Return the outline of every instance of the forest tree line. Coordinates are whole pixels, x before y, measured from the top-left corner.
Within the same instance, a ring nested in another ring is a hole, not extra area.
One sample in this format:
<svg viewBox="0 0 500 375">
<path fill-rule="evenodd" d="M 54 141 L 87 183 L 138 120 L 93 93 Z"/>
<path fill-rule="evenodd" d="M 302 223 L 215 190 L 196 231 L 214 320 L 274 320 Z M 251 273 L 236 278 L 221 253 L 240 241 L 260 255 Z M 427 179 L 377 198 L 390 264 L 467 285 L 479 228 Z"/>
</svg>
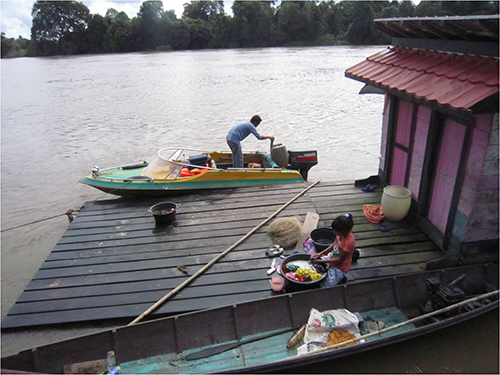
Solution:
<svg viewBox="0 0 500 375">
<path fill-rule="evenodd" d="M 390 44 L 390 38 L 372 27 L 374 19 L 381 18 L 499 14 L 498 1 L 422 1 L 416 6 L 410 1 L 234 1 L 231 15 L 226 14 L 223 1 L 203 1 L 193 0 L 185 4 L 183 13 L 179 19 L 173 10 L 164 10 L 162 1 L 144 1 L 135 17 L 131 18 L 124 12 L 108 9 L 105 16 L 91 13 L 85 4 L 75 1 L 54 1 L 40 0 L 33 3 L 31 39 L 19 38 L 8 38 L 2 33 L 1 57 L 69 55 L 82 54 L 151 51 L 232 48 L 242 48 L 294 46 L 335 45 L 341 44 L 358 45 Z"/>
</svg>

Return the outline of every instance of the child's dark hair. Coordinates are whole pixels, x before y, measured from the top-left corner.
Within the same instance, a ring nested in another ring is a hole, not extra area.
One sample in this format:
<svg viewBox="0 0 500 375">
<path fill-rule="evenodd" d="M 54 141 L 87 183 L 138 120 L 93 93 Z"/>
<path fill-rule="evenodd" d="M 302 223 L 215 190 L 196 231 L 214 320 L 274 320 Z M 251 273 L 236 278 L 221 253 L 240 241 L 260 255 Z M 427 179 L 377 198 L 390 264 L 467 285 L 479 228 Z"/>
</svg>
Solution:
<svg viewBox="0 0 500 375">
<path fill-rule="evenodd" d="M 333 231 L 337 233 L 338 232 L 342 233 L 351 231 L 354 225 L 352 215 L 348 213 L 344 215 L 338 216 L 338 217 L 334 219 L 332 223 L 332 227 Z"/>
</svg>

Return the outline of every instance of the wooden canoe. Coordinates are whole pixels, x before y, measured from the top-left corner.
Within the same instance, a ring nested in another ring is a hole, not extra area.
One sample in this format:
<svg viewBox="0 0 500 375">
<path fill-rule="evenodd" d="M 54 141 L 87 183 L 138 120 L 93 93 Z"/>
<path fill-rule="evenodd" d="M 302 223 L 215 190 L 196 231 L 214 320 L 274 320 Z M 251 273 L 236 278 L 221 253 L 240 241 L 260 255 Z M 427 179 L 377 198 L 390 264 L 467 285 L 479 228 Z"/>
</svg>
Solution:
<svg viewBox="0 0 500 375">
<path fill-rule="evenodd" d="M 352 283 L 331 287 L 279 295 L 236 305 L 226 306 L 139 323 L 55 343 L 23 351 L 15 355 L 2 358 L 2 368 L 8 370 L 50 373 L 62 373 L 65 366 L 76 365 L 85 371 L 85 367 L 103 363 L 108 351 L 114 350 L 124 373 L 210 373 L 214 372 L 243 373 L 269 372 L 326 361 L 393 344 L 434 332 L 446 327 L 466 321 L 498 308 L 498 266 L 485 264 L 424 272 Z M 324 349 L 298 356 L 297 349 L 287 349 L 287 341 L 295 328 L 306 323 L 312 307 L 320 311 L 335 309 L 345 309 L 358 314 L 366 321 L 370 320 L 383 322 L 383 330 L 373 333 L 360 329 L 365 341 L 349 347 L 337 349 Z M 458 280 L 457 286 L 463 292 L 465 300 L 450 303 L 451 307 L 436 308 L 443 313 L 426 312 L 421 308 L 427 305 L 430 298 L 429 280 L 439 280 L 442 286 Z M 209 348 L 216 348 L 229 343 L 240 344 L 221 353 L 190 361 L 188 355 Z M 267 336 L 256 341 L 260 336 Z"/>
</svg>

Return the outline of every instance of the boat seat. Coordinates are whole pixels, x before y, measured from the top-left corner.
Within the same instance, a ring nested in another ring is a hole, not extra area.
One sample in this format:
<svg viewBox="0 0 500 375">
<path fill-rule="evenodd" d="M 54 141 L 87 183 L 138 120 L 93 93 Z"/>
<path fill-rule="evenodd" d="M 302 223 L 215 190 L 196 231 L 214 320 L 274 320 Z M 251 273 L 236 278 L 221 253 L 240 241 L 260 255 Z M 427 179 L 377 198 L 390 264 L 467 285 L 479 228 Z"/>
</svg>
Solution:
<svg viewBox="0 0 500 375">
<path fill-rule="evenodd" d="M 200 155 L 190 156 L 189 159 L 189 164 L 200 166 L 206 166 L 206 165 L 209 160 L 209 156 L 206 154 L 202 154 Z"/>
<path fill-rule="evenodd" d="M 224 163 L 221 163 L 217 164 L 217 167 L 220 169 L 225 169 L 232 168 L 232 164 Z"/>
</svg>

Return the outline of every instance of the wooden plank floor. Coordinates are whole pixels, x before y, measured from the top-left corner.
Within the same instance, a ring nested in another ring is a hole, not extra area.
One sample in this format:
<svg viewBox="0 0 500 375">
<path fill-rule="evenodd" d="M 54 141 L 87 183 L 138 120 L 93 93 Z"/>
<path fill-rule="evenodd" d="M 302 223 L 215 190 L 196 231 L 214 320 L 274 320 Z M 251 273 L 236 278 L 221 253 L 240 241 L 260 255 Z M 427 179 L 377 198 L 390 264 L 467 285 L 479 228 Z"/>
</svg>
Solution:
<svg viewBox="0 0 500 375">
<path fill-rule="evenodd" d="M 86 202 L 77 217 L 57 244 L 2 323 L 3 328 L 119 318 L 135 318 L 166 294 L 188 278 L 176 266 L 185 265 L 191 275 L 233 244 L 304 189 L 305 184 L 234 189 L 191 195 L 143 200 L 114 199 Z M 355 224 L 353 231 L 361 257 L 353 266 L 349 275 L 349 282 L 424 270 L 427 261 L 441 258 L 444 254 L 418 227 L 406 220 L 399 222 L 387 222 L 390 232 L 381 232 L 377 225 L 368 222 L 361 211 L 364 204 L 380 204 L 381 191 L 366 193 L 351 184 L 321 182 L 285 209 L 278 217 L 296 216 L 303 222 L 308 211 L 317 212 L 320 216 L 319 226 L 329 226 L 334 217 L 348 212 L 353 215 Z M 156 316 L 232 304 L 273 295 L 266 274 L 272 260 L 265 256 L 265 250 L 274 244 L 266 233 L 266 225 L 210 268 L 202 275 L 151 314 Z M 176 225 L 165 229 L 157 228 L 148 210 L 154 203 L 170 200 L 179 204 Z M 290 255 L 294 250 L 287 250 L 284 255 Z"/>
</svg>

